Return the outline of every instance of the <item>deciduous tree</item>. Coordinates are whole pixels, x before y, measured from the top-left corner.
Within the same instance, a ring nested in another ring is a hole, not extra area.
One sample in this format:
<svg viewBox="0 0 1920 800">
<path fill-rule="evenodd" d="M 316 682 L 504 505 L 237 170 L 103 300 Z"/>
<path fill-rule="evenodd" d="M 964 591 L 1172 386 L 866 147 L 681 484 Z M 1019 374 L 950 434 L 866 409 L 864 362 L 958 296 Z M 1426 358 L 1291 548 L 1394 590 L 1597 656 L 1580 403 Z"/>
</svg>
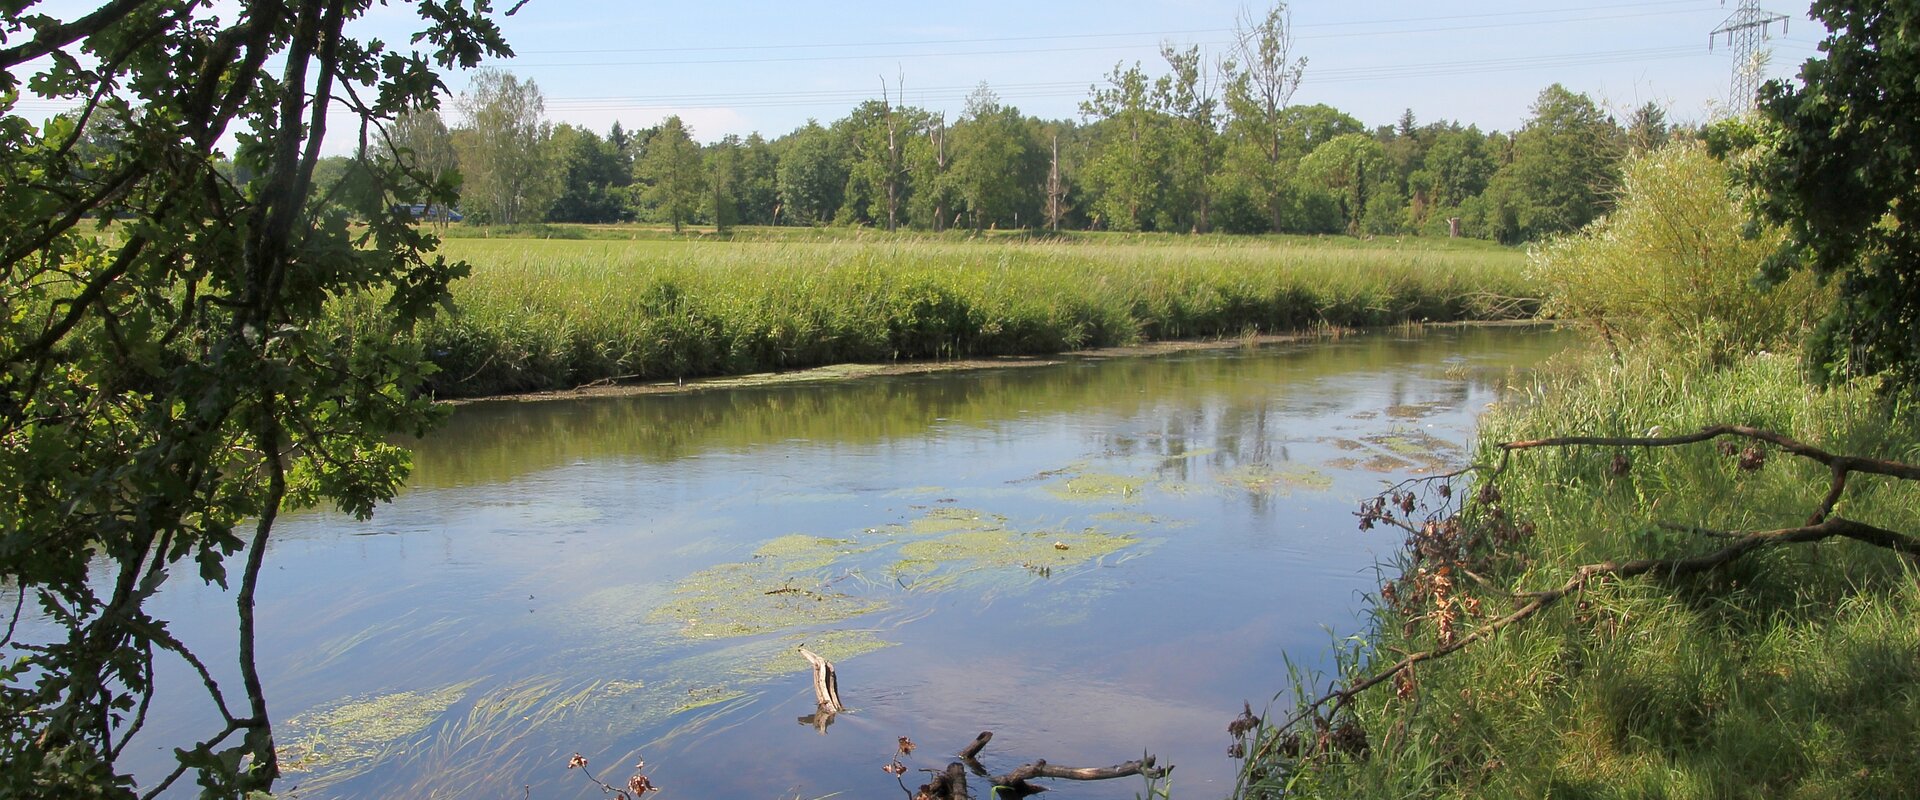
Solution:
<svg viewBox="0 0 1920 800">
<path fill-rule="evenodd" d="M 418 51 L 353 38 L 347 31 L 371 7 L 367 0 L 235 0 L 222 4 L 116 0 L 70 17 L 27 0 L 0 8 L 0 276 L 0 572 L 9 618 L 0 637 L 0 797 L 155 797 L 191 771 L 209 798 L 270 791 L 279 771 L 266 687 L 255 664 L 255 600 L 275 521 L 284 510 L 329 503 L 363 517 L 397 491 L 408 461 L 389 433 L 417 433 L 435 415 L 418 390 L 426 366 L 404 332 L 449 299 L 447 285 L 465 269 L 431 255 L 435 241 L 393 205 L 398 197 L 451 205 L 453 184 L 376 146 L 399 115 L 434 107 L 444 88 L 436 70 L 510 55 L 483 3 L 406 3 L 419 17 Z M 233 588 L 237 651 L 202 659 L 178 639 L 147 603 L 180 573 Z M 198 675 L 218 721 L 175 742 L 145 728 L 158 659 L 178 659 Z M 362 180 L 340 180 L 329 199 L 308 192 L 336 111 L 346 113 Z M 174 751 L 178 768 L 138 786 L 118 763 L 123 754 Z M 15 106 L 23 91 L 79 105 L 78 114 L 35 125 Z M 75 145 L 96 119 L 118 126 L 113 148 L 92 154 Z M 362 311 L 350 325 L 326 322 L 329 303 L 355 303 Z M 29 602 L 41 620 L 17 627 Z"/>
<path fill-rule="evenodd" d="M 1283 118 L 1304 75 L 1306 58 L 1293 56 L 1293 36 L 1290 15 L 1285 3 L 1276 3 L 1262 17 L 1245 10 L 1235 28 L 1233 52 L 1223 66 L 1229 122 L 1230 161 L 1245 181 L 1250 194 L 1267 210 L 1273 230 L 1282 230 L 1293 163 L 1305 150 L 1289 160 L 1285 151 Z"/>
<path fill-rule="evenodd" d="M 1825 327 L 1816 357 L 1827 374 L 1888 372 L 1902 390 L 1920 384 L 1920 177 L 1920 39 L 1920 3 L 1818 0 L 1810 13 L 1831 31 L 1822 46 L 1826 56 L 1805 61 L 1797 83 L 1770 82 L 1762 91 L 1761 113 L 1778 126 L 1766 134 L 1766 155 L 1753 166 L 1750 179 L 1764 191 L 1760 211 L 1787 228 L 1790 244 L 1772 264 L 1775 276 L 1799 266 L 1838 280 L 1841 303 Z"/>
<path fill-rule="evenodd" d="M 700 149 L 679 117 L 675 115 L 667 118 L 647 144 L 645 152 L 636 165 L 636 177 L 641 185 L 643 201 L 660 217 L 670 222 L 675 232 L 680 232 L 684 224 L 690 222 L 705 200 L 706 178 Z"/>
<path fill-rule="evenodd" d="M 544 98 L 537 85 L 500 69 L 477 70 L 467 91 L 461 94 L 456 104 L 465 120 L 455 140 L 464 176 L 462 189 L 467 211 L 487 221 L 508 225 L 541 220 L 560 189 L 559 169 L 548 146 L 552 128 L 545 119 Z"/>
</svg>

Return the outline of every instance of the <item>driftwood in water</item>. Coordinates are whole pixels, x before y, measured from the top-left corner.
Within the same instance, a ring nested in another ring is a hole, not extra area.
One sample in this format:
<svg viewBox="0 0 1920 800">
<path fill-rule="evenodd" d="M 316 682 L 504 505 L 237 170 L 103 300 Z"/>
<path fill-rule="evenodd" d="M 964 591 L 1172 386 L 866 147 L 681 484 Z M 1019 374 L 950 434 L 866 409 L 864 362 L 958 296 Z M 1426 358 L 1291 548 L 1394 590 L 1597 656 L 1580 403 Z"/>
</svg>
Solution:
<svg viewBox="0 0 1920 800">
<path fill-rule="evenodd" d="M 1001 775 L 993 776 L 976 758 L 993 737 L 991 731 L 983 732 L 958 754 L 962 761 L 949 764 L 944 772 L 938 773 L 914 795 L 915 800 L 971 800 L 967 790 L 965 774 L 968 768 L 989 781 L 990 786 L 1000 789 L 999 796 L 1023 797 L 1045 791 L 1045 787 L 1033 785 L 1028 781 L 1039 778 L 1050 778 L 1088 781 L 1134 776 L 1143 776 L 1153 779 L 1164 777 L 1173 767 L 1157 767 L 1153 756 L 1108 767 L 1088 768 L 1056 767 L 1040 759 Z"/>
<path fill-rule="evenodd" d="M 832 663 L 802 646 L 798 651 L 812 665 L 813 686 L 816 698 L 817 713 L 821 715 L 832 715 L 846 711 L 838 696 L 837 675 Z"/>
</svg>

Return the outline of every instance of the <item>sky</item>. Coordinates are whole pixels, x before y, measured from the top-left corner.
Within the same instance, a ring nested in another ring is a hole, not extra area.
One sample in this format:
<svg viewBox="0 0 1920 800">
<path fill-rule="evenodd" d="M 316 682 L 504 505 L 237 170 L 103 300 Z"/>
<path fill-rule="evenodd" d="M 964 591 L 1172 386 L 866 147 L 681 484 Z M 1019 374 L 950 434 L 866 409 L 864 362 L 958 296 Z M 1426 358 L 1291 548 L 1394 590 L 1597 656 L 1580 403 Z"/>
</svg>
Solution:
<svg viewBox="0 0 1920 800">
<path fill-rule="evenodd" d="M 612 3 L 587 0 L 532 0 L 502 27 L 517 56 L 489 64 L 538 83 L 550 118 L 603 130 L 617 120 L 629 128 L 650 126 L 670 114 L 680 115 L 701 141 L 758 131 L 772 139 L 815 119 L 827 124 L 886 89 L 910 104 L 959 116 L 967 94 L 984 81 L 1007 104 L 1047 119 L 1078 118 L 1080 102 L 1118 65 L 1139 62 L 1150 75 L 1164 74 L 1163 42 L 1223 56 L 1242 10 L 1263 15 L 1266 8 L 1227 0 L 977 0 L 963 4 L 850 1 L 829 3 Z M 1516 130 L 1541 90 L 1556 81 L 1623 114 L 1647 102 L 1659 103 L 1677 121 L 1704 121 L 1725 104 L 1734 59 L 1723 35 L 1709 48 L 1709 34 L 1736 11 L 1717 0 L 1349 0 L 1300 0 L 1290 5 L 1296 53 L 1308 63 L 1295 103 L 1329 103 L 1371 126 L 1392 123 L 1408 108 L 1421 123 L 1448 119 L 1489 129 Z M 1785 32 L 1772 26 L 1770 77 L 1792 76 L 1823 34 L 1802 3 L 1761 5 L 1790 18 Z M 448 82 L 463 89 L 464 75 Z"/>
<path fill-rule="evenodd" d="M 814 119 L 827 124 L 886 91 L 898 101 L 959 117 L 967 95 L 984 82 L 1006 104 L 1045 119 L 1079 118 L 1079 106 L 1117 65 L 1139 63 L 1149 75 L 1165 74 L 1161 45 L 1200 46 L 1209 59 L 1227 54 L 1235 22 L 1245 13 L 1261 17 L 1269 6 L 1227 0 L 971 0 L 965 3 L 835 0 L 825 3 L 607 2 L 603 0 L 528 0 L 517 14 L 499 21 L 517 56 L 486 64 L 534 81 L 544 93 L 548 118 L 605 132 L 616 120 L 629 129 L 647 127 L 677 113 L 701 142 L 757 132 L 774 139 Z M 1702 122 L 1725 105 L 1734 60 L 1723 35 L 1709 48 L 1710 33 L 1736 11 L 1719 0 L 1299 0 L 1289 5 L 1296 55 L 1308 60 L 1295 104 L 1327 103 L 1373 126 L 1393 123 L 1407 109 L 1422 123 L 1451 119 L 1492 131 L 1521 127 L 1539 91 L 1555 82 L 1586 94 L 1621 116 L 1651 101 L 1677 122 Z M 1768 77 L 1793 76 L 1825 32 L 1806 17 L 1808 3 L 1783 0 L 1761 6 L 1790 18 L 1785 32 L 1773 25 Z M 403 44 L 418 23 L 411 3 L 379 4 L 353 31 Z M 80 0 L 47 0 L 38 10 L 71 18 L 98 5 Z M 51 114 L 64 104 L 27 101 L 20 110 Z M 465 90 L 469 76 L 457 73 L 446 78 L 452 92 Z M 235 0 L 215 0 L 214 10 L 230 18 Z M 346 151 L 349 137 L 333 137 L 328 149 Z M 503 9 L 519 0 L 494 0 Z"/>
</svg>

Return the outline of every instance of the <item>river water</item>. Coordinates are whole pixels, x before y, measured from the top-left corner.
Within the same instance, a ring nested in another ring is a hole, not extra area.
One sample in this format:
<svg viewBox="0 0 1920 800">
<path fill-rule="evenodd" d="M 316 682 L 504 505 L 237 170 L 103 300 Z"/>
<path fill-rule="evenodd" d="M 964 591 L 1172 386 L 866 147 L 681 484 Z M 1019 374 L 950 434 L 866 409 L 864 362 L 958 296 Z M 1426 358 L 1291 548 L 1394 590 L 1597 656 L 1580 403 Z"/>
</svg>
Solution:
<svg viewBox="0 0 1920 800">
<path fill-rule="evenodd" d="M 1464 461 L 1476 415 L 1569 339 L 1535 328 L 1467 328 L 972 371 L 632 397 L 466 405 L 418 447 L 409 490 L 366 523 L 326 512 L 287 516 L 276 530 L 261 588 L 261 659 L 288 774 L 277 788 L 296 797 L 601 797 L 567 758 L 578 751 L 599 777 L 622 786 L 638 759 L 671 796 L 698 798 L 890 797 L 901 788 L 883 770 L 902 735 L 921 746 L 906 766 L 937 769 L 982 729 L 997 734 L 981 760 L 998 772 L 1040 757 L 1062 766 L 1107 766 L 1151 753 L 1176 767 L 1169 782 L 1177 798 L 1223 797 L 1234 781 L 1226 726 L 1248 700 L 1258 712 L 1290 685 L 1286 665 L 1326 670 L 1337 640 L 1364 631 L 1364 601 L 1401 539 L 1389 530 L 1357 531 L 1353 509 L 1389 482 Z M 156 609 L 212 662 L 231 637 L 231 599 L 216 591 L 188 586 L 159 597 Z M 141 772 L 171 763 L 170 747 L 208 731 L 208 710 L 169 694 L 156 707 Z M 818 730 L 807 664 L 795 649 L 803 644 L 837 662 L 846 712 Z M 1054 783 L 1062 797 L 1135 797 L 1144 784 L 1126 779 L 1100 784 Z M 169 668 L 162 686 L 190 697 L 191 677 Z"/>
</svg>

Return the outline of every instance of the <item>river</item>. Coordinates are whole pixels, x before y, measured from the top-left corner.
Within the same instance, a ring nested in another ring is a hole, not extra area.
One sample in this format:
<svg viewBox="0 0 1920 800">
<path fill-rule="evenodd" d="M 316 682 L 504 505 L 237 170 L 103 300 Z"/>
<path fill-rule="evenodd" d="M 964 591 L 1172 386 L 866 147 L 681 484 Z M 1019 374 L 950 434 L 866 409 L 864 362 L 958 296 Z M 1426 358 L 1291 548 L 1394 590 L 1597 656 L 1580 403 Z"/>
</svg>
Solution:
<svg viewBox="0 0 1920 800">
<path fill-rule="evenodd" d="M 261 581 L 261 660 L 288 774 L 277 788 L 295 797 L 601 797 L 567 758 L 578 751 L 600 778 L 622 786 L 637 760 L 674 797 L 887 797 L 900 789 L 883 769 L 903 735 L 919 745 L 905 780 L 912 787 L 983 729 L 997 734 L 981 760 L 1000 773 L 1038 757 L 1065 766 L 1107 766 L 1151 753 L 1176 767 L 1169 784 L 1177 798 L 1223 797 L 1234 783 L 1226 727 L 1247 700 L 1259 712 L 1290 686 L 1287 666 L 1324 671 L 1339 640 L 1365 631 L 1365 601 L 1401 540 L 1392 530 L 1357 531 L 1353 509 L 1390 481 L 1464 462 L 1475 419 L 1507 386 L 1571 340 L 1534 327 L 1378 333 L 1291 344 L 1066 361 L 1060 364 L 645 396 L 466 405 L 422 443 L 408 490 L 366 522 L 319 511 L 282 518 Z M 134 766 L 146 775 L 171 762 L 170 747 L 208 732 L 209 711 L 188 700 L 191 677 L 172 666 Z M 186 584 L 157 597 L 153 607 L 211 662 L 232 637 L 228 596 Z M 846 713 L 817 731 L 803 644 L 837 662 Z M 1052 784 L 1065 797 L 1135 797 L 1144 784 Z"/>
</svg>

